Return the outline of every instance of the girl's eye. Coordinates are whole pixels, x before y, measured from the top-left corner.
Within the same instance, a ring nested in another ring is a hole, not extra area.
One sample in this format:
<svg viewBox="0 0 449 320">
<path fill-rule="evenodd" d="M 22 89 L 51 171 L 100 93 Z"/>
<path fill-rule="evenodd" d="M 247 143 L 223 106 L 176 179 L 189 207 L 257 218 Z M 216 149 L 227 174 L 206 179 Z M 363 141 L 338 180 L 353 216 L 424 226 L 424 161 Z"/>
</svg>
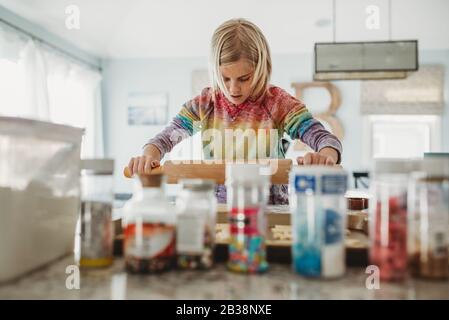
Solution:
<svg viewBox="0 0 449 320">
<path fill-rule="evenodd" d="M 229 82 L 231 80 L 228 78 L 224 78 L 225 83 L 226 82 Z"/>
<path fill-rule="evenodd" d="M 240 79 L 241 82 L 245 82 L 249 80 L 249 78 L 243 78 L 245 79 Z"/>
</svg>

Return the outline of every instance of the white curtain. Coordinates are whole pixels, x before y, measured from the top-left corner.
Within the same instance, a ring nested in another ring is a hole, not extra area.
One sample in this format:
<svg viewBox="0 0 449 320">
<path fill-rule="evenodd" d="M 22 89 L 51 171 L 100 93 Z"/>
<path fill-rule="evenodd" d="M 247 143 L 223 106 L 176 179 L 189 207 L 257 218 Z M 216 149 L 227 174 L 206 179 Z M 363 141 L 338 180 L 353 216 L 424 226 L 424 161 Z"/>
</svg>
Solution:
<svg viewBox="0 0 449 320">
<path fill-rule="evenodd" d="M 83 138 L 82 153 L 83 158 L 104 157 L 102 127 L 101 92 L 101 73 L 97 70 L 84 65 L 0 23 L 0 115 L 7 116 L 16 116 L 60 123 L 85 128 L 85 134 Z"/>
<path fill-rule="evenodd" d="M 76 126 L 85 128 L 85 134 L 83 140 L 82 151 L 83 157 L 103 157 L 103 151 L 102 120 L 101 103 L 101 74 L 97 71 L 85 68 L 64 58 L 59 55 L 49 51 L 44 57 L 48 64 L 47 71 L 47 77 L 49 97 L 49 101 L 50 119 L 55 122 L 69 124 Z"/>
<path fill-rule="evenodd" d="M 46 121 L 51 121 L 50 115 L 49 94 L 47 83 L 47 73 L 46 62 L 41 51 L 32 40 L 29 40 L 21 52 L 19 62 L 20 71 L 23 73 L 25 81 L 23 90 L 25 101 L 24 112 L 23 116 L 34 118 Z"/>
</svg>

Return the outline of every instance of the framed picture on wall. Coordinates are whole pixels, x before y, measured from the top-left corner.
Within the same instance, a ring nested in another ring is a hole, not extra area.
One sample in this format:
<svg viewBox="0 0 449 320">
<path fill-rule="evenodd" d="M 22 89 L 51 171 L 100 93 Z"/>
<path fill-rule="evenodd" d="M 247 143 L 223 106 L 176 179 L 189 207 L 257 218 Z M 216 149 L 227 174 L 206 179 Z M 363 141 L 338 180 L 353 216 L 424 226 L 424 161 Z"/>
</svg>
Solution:
<svg viewBox="0 0 449 320">
<path fill-rule="evenodd" d="M 167 123 L 168 117 L 168 94 L 164 92 L 158 92 L 154 93 L 148 92 L 134 92 L 128 94 L 128 125 L 132 126 L 141 125 L 163 125 Z"/>
</svg>

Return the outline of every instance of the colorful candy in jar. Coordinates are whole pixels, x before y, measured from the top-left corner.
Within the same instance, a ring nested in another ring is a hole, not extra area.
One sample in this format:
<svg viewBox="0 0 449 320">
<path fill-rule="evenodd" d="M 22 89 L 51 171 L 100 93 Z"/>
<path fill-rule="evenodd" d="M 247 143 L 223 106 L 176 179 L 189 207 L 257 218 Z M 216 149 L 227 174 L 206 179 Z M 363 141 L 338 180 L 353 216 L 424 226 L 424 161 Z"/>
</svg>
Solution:
<svg viewBox="0 0 449 320">
<path fill-rule="evenodd" d="M 226 171 L 227 199 L 229 211 L 228 217 L 230 226 L 230 239 L 228 248 L 229 254 L 228 266 L 229 270 L 236 272 L 251 273 L 258 273 L 267 271 L 268 267 L 268 263 L 266 257 L 265 239 L 267 226 L 265 212 L 265 207 L 268 196 L 268 187 L 270 183 L 270 176 L 263 171 L 264 167 L 256 164 L 227 164 Z"/>
<path fill-rule="evenodd" d="M 407 221 L 406 195 L 388 198 L 388 207 L 384 209 L 380 201 L 377 202 L 376 213 L 376 222 L 374 228 L 374 241 L 371 253 L 371 263 L 379 267 L 380 275 L 380 280 L 393 281 L 399 281 L 405 278 L 407 270 Z M 388 209 L 387 213 L 382 211 Z"/>
<path fill-rule="evenodd" d="M 243 209 L 235 208 L 231 209 L 230 226 L 229 259 L 228 264 L 229 269 L 233 271 L 254 273 L 263 272 L 269 268 L 266 259 L 265 236 L 258 230 L 257 223 L 258 215 L 260 215 L 261 208 L 255 208 L 247 208 Z"/>
</svg>

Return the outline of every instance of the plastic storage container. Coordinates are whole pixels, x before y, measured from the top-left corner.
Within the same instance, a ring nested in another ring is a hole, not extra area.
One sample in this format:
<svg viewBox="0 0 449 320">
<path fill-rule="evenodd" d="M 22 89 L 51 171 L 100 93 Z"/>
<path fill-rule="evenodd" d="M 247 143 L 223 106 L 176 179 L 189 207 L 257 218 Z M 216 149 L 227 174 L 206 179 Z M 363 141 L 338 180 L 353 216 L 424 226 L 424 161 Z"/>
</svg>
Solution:
<svg viewBox="0 0 449 320">
<path fill-rule="evenodd" d="M 75 251 L 78 264 L 82 267 L 100 267 L 112 265 L 113 259 L 113 234 L 112 211 L 114 195 L 113 192 L 113 180 L 114 160 L 110 159 L 88 159 L 82 160 L 81 181 L 81 204 L 80 217 L 77 228 L 77 236 L 79 252 Z"/>
<path fill-rule="evenodd" d="M 0 117 L 0 220 L 0 281 L 9 280 L 68 254 L 73 253 L 76 223 L 78 215 L 80 194 L 80 152 L 82 129 L 45 122 L 18 118 Z"/>
<path fill-rule="evenodd" d="M 408 245 L 410 269 L 413 276 L 434 279 L 447 279 L 449 276 L 449 156 L 437 155 L 423 159 L 422 166 L 420 171 L 413 174 L 411 179 L 408 198 L 409 209 L 408 230 L 408 237 L 409 241 Z"/>
<path fill-rule="evenodd" d="M 214 190 L 215 182 L 211 180 L 191 179 L 180 180 L 182 189 L 178 196 L 176 201 L 177 213 L 177 243 L 176 247 L 177 251 L 177 255 L 178 267 L 184 269 L 205 269 L 213 267 L 213 254 L 215 238 L 215 227 L 216 221 L 217 201 Z"/>
<path fill-rule="evenodd" d="M 418 168 L 420 162 L 416 160 L 400 161 L 402 160 L 379 160 L 375 162 L 375 171 L 373 180 L 371 185 L 373 198 L 372 204 L 370 207 L 369 229 L 370 237 L 370 260 L 371 264 L 376 265 L 379 269 L 381 280 L 390 281 L 401 281 L 407 278 L 407 216 L 408 212 L 407 205 L 407 193 L 410 174 Z"/>
<path fill-rule="evenodd" d="M 175 207 L 168 202 L 161 187 L 163 180 L 163 175 L 150 175 L 138 176 L 142 184 L 136 183 L 136 188 L 132 198 L 126 203 L 123 209 L 124 213 L 123 221 L 124 237 L 124 253 L 126 269 L 132 273 L 155 273 L 169 270 L 175 267 L 176 263 L 176 218 Z"/>
<path fill-rule="evenodd" d="M 270 168 L 255 164 L 227 164 L 226 169 L 227 203 L 229 215 L 228 217 L 230 226 L 229 253 L 228 268 L 232 271 L 246 273 L 257 273 L 266 271 L 268 267 L 265 244 L 267 223 L 265 213 L 266 204 L 268 199 L 268 191 L 270 183 Z"/>
<path fill-rule="evenodd" d="M 347 186 L 347 174 L 343 169 L 324 166 L 300 166 L 293 169 L 290 174 L 290 209 L 292 217 L 292 233 L 293 237 L 292 250 L 292 259 L 294 271 L 302 275 L 310 277 L 333 278 L 343 276 L 345 272 L 345 238 L 346 216 L 346 202 L 344 197 Z"/>
</svg>

